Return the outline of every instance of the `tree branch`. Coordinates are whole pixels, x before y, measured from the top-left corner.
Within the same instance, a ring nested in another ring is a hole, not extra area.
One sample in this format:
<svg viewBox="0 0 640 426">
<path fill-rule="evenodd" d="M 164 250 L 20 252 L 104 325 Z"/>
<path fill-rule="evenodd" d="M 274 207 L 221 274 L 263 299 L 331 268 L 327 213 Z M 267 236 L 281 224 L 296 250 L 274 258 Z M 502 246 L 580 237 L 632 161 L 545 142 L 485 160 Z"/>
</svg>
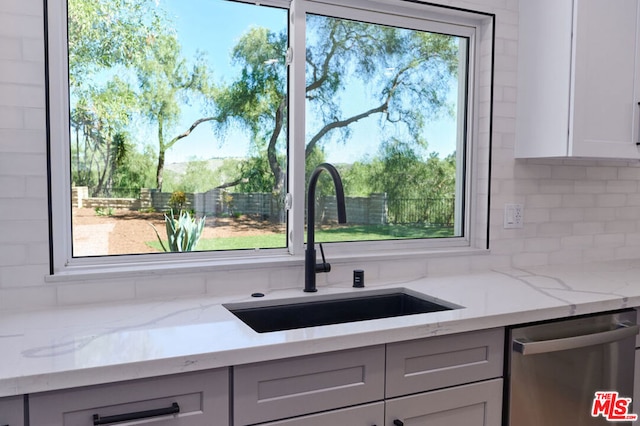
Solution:
<svg viewBox="0 0 640 426">
<path fill-rule="evenodd" d="M 358 114 L 344 120 L 339 120 L 326 124 L 309 142 L 305 150 L 305 156 L 308 157 L 314 149 L 317 142 L 329 132 L 334 129 L 346 127 L 351 124 L 376 113 L 382 113 L 388 110 L 389 103 L 395 92 L 401 83 L 401 76 L 411 68 L 413 67 L 410 65 L 397 72 L 392 81 L 391 86 L 386 94 L 386 98 L 382 104 L 365 112 Z"/>
<path fill-rule="evenodd" d="M 226 188 L 235 186 L 243 182 L 244 178 L 241 177 L 233 181 L 224 183 L 220 185 L 215 187 L 214 189 L 224 189 Z"/>
<path fill-rule="evenodd" d="M 275 118 L 274 117 L 275 125 L 274 130 L 271 135 L 267 150 L 267 155 L 270 168 L 274 176 L 274 191 L 278 193 L 282 186 L 282 170 L 280 165 L 277 160 L 276 146 L 277 140 L 282 130 L 284 119 L 285 99 L 282 99 L 276 111 Z"/>
<path fill-rule="evenodd" d="M 317 68 L 315 64 L 311 64 L 314 69 L 314 74 L 315 80 L 309 84 L 306 88 L 306 94 L 322 86 L 328 78 L 330 61 L 333 58 L 337 51 L 339 46 L 342 46 L 342 42 L 338 42 L 335 38 L 336 31 L 336 27 L 332 27 L 329 37 L 332 41 L 331 47 L 330 51 L 326 55 L 321 68 L 321 74 L 319 78 L 317 76 Z"/>
<path fill-rule="evenodd" d="M 369 116 L 376 113 L 383 113 L 387 108 L 388 102 L 386 102 L 381 105 L 357 115 L 355 115 L 347 119 L 335 121 L 327 124 L 310 140 L 305 150 L 305 156 L 308 157 L 311 153 L 320 139 L 330 131 L 337 128 L 342 128 Z"/>
<path fill-rule="evenodd" d="M 177 142 L 181 139 L 186 137 L 190 135 L 190 134 L 196 127 L 205 122 L 219 120 L 218 117 L 207 117 L 196 120 L 189 128 L 189 129 L 175 137 L 165 145 L 165 149 L 169 149 Z"/>
</svg>

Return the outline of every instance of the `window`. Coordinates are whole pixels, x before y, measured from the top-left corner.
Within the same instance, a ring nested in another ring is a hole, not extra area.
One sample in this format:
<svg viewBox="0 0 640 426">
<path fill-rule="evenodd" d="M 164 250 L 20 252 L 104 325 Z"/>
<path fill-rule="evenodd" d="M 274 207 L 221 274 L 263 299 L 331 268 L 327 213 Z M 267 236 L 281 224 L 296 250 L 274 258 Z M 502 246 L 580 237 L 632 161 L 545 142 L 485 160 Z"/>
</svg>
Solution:
<svg viewBox="0 0 640 426">
<path fill-rule="evenodd" d="M 367 251 L 453 247 L 481 247 L 486 231 L 486 195 L 488 144 L 489 102 L 480 103 L 480 97 L 490 98 L 490 75 L 477 72 L 479 62 L 491 64 L 490 53 L 479 54 L 480 43 L 491 39 L 492 16 L 401 1 L 266 0 L 259 3 L 224 0 L 58 0 L 49 2 L 50 150 L 52 176 L 53 274 L 121 265 L 148 265 L 299 255 L 304 244 L 306 183 L 315 166 L 328 161 L 339 169 L 345 189 L 348 224 L 336 225 L 335 197 L 329 176 L 321 176 L 316 193 L 316 241 L 331 243 L 331 251 L 348 253 L 353 247 Z"/>
</svg>

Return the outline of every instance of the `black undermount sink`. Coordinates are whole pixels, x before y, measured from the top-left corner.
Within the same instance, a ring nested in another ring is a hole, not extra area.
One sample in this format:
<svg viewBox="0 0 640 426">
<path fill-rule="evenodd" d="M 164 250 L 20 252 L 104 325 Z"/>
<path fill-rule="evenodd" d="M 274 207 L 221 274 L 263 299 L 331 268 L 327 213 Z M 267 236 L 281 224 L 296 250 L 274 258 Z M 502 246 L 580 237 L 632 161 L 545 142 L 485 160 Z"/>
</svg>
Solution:
<svg viewBox="0 0 640 426">
<path fill-rule="evenodd" d="M 387 292 L 372 291 L 365 294 L 352 294 L 312 301 L 266 301 L 258 306 L 260 302 L 232 304 L 224 305 L 228 310 L 254 330 L 260 333 L 351 322 L 435 312 L 456 309 L 461 307 L 446 302 L 436 301 L 425 296 L 402 289 L 395 289 Z"/>
</svg>

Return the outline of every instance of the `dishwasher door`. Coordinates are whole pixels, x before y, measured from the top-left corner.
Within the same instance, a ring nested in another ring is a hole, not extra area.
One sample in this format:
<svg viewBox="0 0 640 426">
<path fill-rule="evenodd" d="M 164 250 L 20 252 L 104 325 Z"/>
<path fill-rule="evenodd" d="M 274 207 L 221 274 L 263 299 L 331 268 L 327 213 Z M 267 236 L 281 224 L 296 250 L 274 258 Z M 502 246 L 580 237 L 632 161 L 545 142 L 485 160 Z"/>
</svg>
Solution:
<svg viewBox="0 0 640 426">
<path fill-rule="evenodd" d="M 635 310 L 619 312 L 514 328 L 510 329 L 511 351 L 509 369 L 508 410 L 509 426 L 623 425 L 631 425 L 629 421 L 608 420 L 604 415 L 592 416 L 595 393 L 599 391 L 617 391 L 620 398 L 632 398 L 633 390 L 635 338 L 638 332 Z"/>
</svg>

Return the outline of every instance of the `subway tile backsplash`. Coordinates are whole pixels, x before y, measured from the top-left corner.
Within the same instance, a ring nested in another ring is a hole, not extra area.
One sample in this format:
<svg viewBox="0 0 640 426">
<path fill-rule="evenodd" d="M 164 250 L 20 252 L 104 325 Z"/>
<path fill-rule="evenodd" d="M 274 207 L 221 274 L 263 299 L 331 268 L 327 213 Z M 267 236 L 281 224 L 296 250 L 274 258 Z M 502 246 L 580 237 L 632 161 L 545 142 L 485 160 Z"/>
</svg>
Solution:
<svg viewBox="0 0 640 426">
<path fill-rule="evenodd" d="M 490 249 L 489 254 L 364 262 L 350 264 L 338 263 L 332 273 L 319 279 L 319 285 L 339 285 L 350 282 L 353 268 L 365 268 L 367 283 L 395 282 L 422 276 L 435 276 L 484 270 L 497 267 L 526 267 L 536 265 L 589 262 L 614 259 L 637 258 L 640 252 L 640 164 L 636 162 L 584 160 L 514 160 L 513 155 L 516 106 L 518 0 L 437 0 L 431 2 L 496 13 L 494 113 L 492 141 Z M 47 194 L 43 13 L 41 0 L 3 0 L 0 4 L 0 310 L 36 309 L 64 305 L 213 294 L 220 294 L 220 283 L 233 282 L 233 286 L 224 286 L 224 292 L 241 294 L 302 285 L 302 266 L 291 266 L 161 275 L 145 277 L 67 281 L 45 279 L 49 269 Z M 520 229 L 503 229 L 503 208 L 506 203 L 524 204 L 524 227 Z M 486 91 L 480 94 L 482 103 L 490 101 Z"/>
</svg>

